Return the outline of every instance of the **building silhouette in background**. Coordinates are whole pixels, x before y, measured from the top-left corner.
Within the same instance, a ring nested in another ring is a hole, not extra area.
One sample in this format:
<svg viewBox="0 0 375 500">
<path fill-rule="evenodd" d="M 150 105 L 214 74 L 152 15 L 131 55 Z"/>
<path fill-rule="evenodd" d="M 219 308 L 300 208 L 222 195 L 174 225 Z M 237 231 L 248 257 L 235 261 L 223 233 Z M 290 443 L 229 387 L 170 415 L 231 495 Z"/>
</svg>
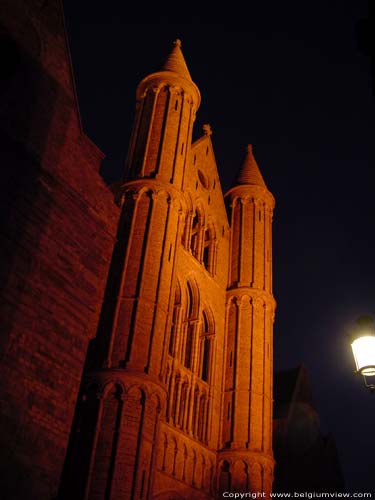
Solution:
<svg viewBox="0 0 375 500">
<path fill-rule="evenodd" d="M 321 433 L 319 417 L 314 407 L 312 394 L 306 367 L 302 364 L 295 368 L 275 373 L 274 381 L 274 417 L 273 434 L 274 452 L 276 463 L 273 488 L 274 492 L 321 492 L 332 493 L 345 491 L 345 484 L 334 438 L 331 434 L 325 435 Z"/>
<path fill-rule="evenodd" d="M 0 35 L 4 78 L 1 84 L 0 138 L 3 166 L 1 193 L 1 315 L 0 442 L 1 498 L 6 499 L 204 499 L 218 498 L 223 491 L 271 492 L 274 464 L 272 445 L 273 323 L 276 304 L 272 294 L 272 216 L 275 200 L 266 185 L 249 145 L 229 191 L 222 193 L 211 138 L 211 128 L 206 124 L 199 139 L 192 142 L 193 125 L 200 102 L 200 92 L 192 79 L 177 39 L 159 71 L 149 74 L 138 84 L 134 127 L 123 180 L 108 188 L 98 173 L 103 155 L 84 133 L 80 120 L 60 1 L 5 0 L 0 7 Z"/>
</svg>

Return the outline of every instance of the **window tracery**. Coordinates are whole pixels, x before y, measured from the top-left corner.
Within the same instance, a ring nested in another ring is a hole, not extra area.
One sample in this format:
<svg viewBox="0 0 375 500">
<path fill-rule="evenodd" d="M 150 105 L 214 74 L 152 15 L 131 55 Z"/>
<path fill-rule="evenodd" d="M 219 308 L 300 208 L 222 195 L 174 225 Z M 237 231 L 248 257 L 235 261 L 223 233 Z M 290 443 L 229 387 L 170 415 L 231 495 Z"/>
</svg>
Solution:
<svg viewBox="0 0 375 500">
<path fill-rule="evenodd" d="M 214 230 L 212 225 L 211 225 L 204 229 L 203 246 L 203 252 L 202 263 L 207 270 L 212 274 L 214 274 L 215 254 L 215 239 Z"/>
<path fill-rule="evenodd" d="M 202 226 L 201 222 L 201 218 L 199 215 L 198 211 L 196 210 L 192 219 L 191 233 L 190 240 L 190 250 L 192 255 L 198 260 L 200 260 L 200 254 L 199 250 L 200 244 L 199 246 L 200 240 L 201 226 Z"/>
<path fill-rule="evenodd" d="M 208 443 L 209 436 L 210 390 L 214 343 L 214 323 L 212 315 L 209 310 L 200 304 L 199 290 L 194 280 L 187 280 L 183 295 L 179 281 L 176 286 L 169 344 L 169 356 L 165 379 L 169 394 L 168 421 L 183 431 L 193 436 L 203 443 Z"/>
<path fill-rule="evenodd" d="M 173 311 L 172 316 L 172 320 L 170 336 L 169 341 L 169 354 L 173 355 L 175 354 L 177 337 L 179 328 L 179 322 L 181 306 L 181 287 L 177 281 L 175 292 Z"/>
<path fill-rule="evenodd" d="M 189 213 L 186 219 L 186 225 L 182 241 L 185 247 L 195 259 L 203 265 L 207 271 L 214 275 L 216 256 L 216 239 L 214 227 L 212 224 L 205 225 L 205 217 L 203 211 L 197 207 L 194 211 Z"/>
<path fill-rule="evenodd" d="M 202 315 L 202 338 L 201 347 L 202 355 L 200 375 L 202 379 L 207 382 L 209 378 L 211 359 L 210 353 L 211 349 L 211 343 L 208 320 L 205 312 L 203 310 Z"/>
</svg>

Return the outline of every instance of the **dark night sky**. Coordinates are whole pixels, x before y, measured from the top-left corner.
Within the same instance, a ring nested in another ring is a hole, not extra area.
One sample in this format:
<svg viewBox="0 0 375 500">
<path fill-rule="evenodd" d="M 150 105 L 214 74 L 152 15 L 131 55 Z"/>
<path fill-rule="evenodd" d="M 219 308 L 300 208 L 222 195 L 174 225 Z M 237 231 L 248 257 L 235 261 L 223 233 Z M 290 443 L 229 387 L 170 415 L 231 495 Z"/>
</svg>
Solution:
<svg viewBox="0 0 375 500">
<path fill-rule="evenodd" d="M 207 11 L 193 15 L 185 8 L 172 17 L 158 13 L 149 11 L 143 3 L 129 10 L 126 2 L 110 2 L 65 0 L 64 4 L 81 113 L 85 132 L 107 154 L 102 169 L 104 177 L 112 181 L 120 175 L 133 121 L 136 86 L 143 77 L 157 69 L 171 48 L 173 39 L 179 38 L 191 75 L 202 93 L 202 104 L 197 116 L 196 133 L 200 133 L 202 123 L 211 123 L 217 163 L 225 191 L 242 160 L 246 144 L 253 143 L 255 155 L 269 189 L 277 199 L 274 220 L 274 294 L 278 305 L 274 330 L 275 369 L 292 368 L 303 362 L 307 368 L 323 431 L 334 433 L 347 486 L 350 491 L 374 491 L 375 398 L 364 389 L 361 379 L 353 376 L 354 364 L 345 332 L 361 314 L 375 314 L 375 258 L 374 215 L 375 172 L 374 165 L 375 99 L 372 94 L 369 59 L 358 49 L 355 33 L 356 21 L 367 16 L 367 0 L 339 1 L 316 0 L 312 2 L 290 1 L 250 2 L 246 13 L 227 4 L 225 12 L 208 13 L 209 5 L 202 4 Z"/>
</svg>

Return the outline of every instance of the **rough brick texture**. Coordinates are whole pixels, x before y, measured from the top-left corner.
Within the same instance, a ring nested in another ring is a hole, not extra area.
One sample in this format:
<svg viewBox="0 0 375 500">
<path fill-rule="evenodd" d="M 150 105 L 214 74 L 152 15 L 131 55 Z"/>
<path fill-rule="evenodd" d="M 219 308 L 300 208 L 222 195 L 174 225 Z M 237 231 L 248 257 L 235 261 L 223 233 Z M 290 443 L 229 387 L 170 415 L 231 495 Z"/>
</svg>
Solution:
<svg viewBox="0 0 375 500">
<path fill-rule="evenodd" d="M 2 162 L 1 207 L 1 323 L 0 346 L 1 365 L 0 398 L 0 440 L 1 498 L 49 499 L 56 496 L 89 339 L 94 337 L 114 241 L 118 211 L 110 191 L 103 183 L 98 172 L 103 155 L 90 141 L 81 130 L 64 30 L 61 4 L 57 1 L 46 2 L 11 0 L 0 2 L 0 31 L 6 79 L 1 83 L 0 134 Z"/>
</svg>

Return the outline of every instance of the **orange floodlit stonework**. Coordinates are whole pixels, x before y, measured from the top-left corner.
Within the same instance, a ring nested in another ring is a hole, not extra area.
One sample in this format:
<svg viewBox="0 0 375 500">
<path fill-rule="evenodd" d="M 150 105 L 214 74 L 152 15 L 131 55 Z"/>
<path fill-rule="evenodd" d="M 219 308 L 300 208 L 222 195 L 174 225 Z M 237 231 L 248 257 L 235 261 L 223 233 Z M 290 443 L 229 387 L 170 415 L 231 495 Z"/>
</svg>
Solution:
<svg viewBox="0 0 375 500">
<path fill-rule="evenodd" d="M 4 463 L 13 471 L 23 471 L 11 479 L 14 492 L 28 492 L 28 499 L 58 498 L 62 500 L 217 499 L 225 493 L 246 492 L 267 496 L 272 490 L 274 464 L 272 443 L 273 324 L 276 304 L 272 294 L 272 217 L 275 202 L 265 183 L 249 144 L 229 191 L 222 193 L 211 137 L 211 127 L 205 124 L 200 139 L 192 141 L 193 124 L 200 105 L 200 91 L 192 79 L 182 52 L 180 40 L 176 40 L 161 69 L 144 77 L 136 90 L 136 113 L 124 178 L 113 193 L 98 175 L 101 153 L 87 138 L 81 128 L 58 1 L 50 1 L 33 19 L 32 28 L 24 28 L 17 43 L 23 47 L 32 73 L 43 75 L 38 112 L 30 118 L 30 133 L 20 137 L 17 126 L 4 115 L 0 118 L 7 127 L 6 146 L 11 161 L 34 166 L 35 187 L 24 196 L 16 212 L 24 225 L 6 258 L 14 276 L 4 288 L 5 314 L 3 373 L 1 384 L 1 444 L 10 451 Z M 24 14 L 22 9 L 4 19 L 11 31 Z M 42 99 L 48 89 L 50 100 Z"/>
<path fill-rule="evenodd" d="M 200 102 L 199 90 L 191 78 L 181 50 L 181 42 L 177 39 L 169 56 L 160 70 L 145 77 L 137 87 L 137 111 L 128 157 L 126 175 L 117 195 L 122 211 L 98 332 L 88 360 L 72 436 L 72 449 L 63 483 L 64 498 L 105 498 L 105 492 L 110 490 L 111 498 L 199 499 L 218 498 L 221 492 L 271 492 L 273 472 L 272 433 L 272 331 L 275 303 L 272 293 L 272 257 L 271 230 L 274 199 L 268 191 L 249 145 L 233 185 L 223 197 L 211 140 L 211 129 L 207 124 L 200 139 L 192 143 L 192 127 Z"/>
</svg>

